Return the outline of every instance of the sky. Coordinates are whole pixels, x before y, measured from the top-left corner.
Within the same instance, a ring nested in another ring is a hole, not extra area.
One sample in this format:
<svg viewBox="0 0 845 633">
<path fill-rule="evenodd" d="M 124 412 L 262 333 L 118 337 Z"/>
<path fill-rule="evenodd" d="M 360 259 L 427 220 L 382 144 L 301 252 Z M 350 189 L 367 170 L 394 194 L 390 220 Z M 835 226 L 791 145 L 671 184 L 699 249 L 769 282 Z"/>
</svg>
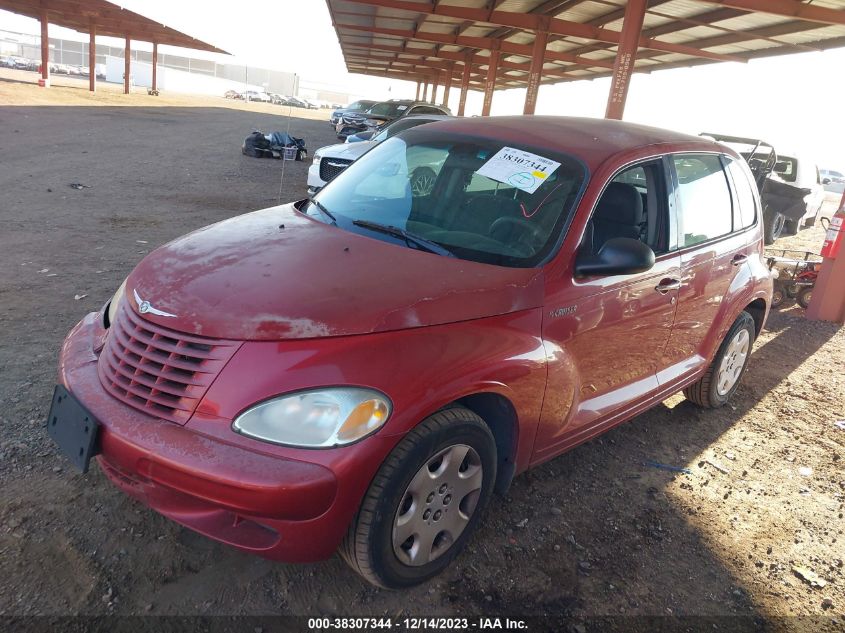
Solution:
<svg viewBox="0 0 845 633">
<path fill-rule="evenodd" d="M 807 156 L 823 167 L 845 171 L 845 128 L 843 110 L 845 99 L 845 48 L 750 61 L 746 64 L 726 63 L 633 75 L 624 120 L 697 134 L 705 131 L 764 138 L 785 154 L 794 153 Z M 376 99 L 414 97 L 416 84 L 348 73 L 324 0 L 122 0 L 115 3 L 231 52 L 236 58 L 191 52 L 196 56 L 297 73 L 305 83 Z M 540 87 L 536 114 L 602 117 L 605 109 L 610 82 L 609 78 Z M 493 102 L 492 115 L 521 114 L 525 91 L 521 89 L 496 92 Z M 0 29 L 38 34 L 38 22 L 0 10 Z M 466 115 L 481 114 L 482 94 L 470 91 Z M 51 25 L 50 36 L 82 39 L 77 33 Z M 453 86 L 449 105 L 456 111 L 459 91 Z M 185 50 L 160 47 L 160 51 L 185 54 Z M 143 43 L 132 44 L 139 48 L 151 48 Z M 111 38 L 97 38 L 107 44 Z"/>
</svg>

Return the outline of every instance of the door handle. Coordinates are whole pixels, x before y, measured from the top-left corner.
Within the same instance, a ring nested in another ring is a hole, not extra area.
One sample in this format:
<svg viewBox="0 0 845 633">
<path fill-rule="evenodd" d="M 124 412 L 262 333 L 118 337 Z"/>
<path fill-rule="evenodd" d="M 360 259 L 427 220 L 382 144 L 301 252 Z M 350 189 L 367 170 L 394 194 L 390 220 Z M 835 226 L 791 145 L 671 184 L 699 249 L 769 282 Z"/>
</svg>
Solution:
<svg viewBox="0 0 845 633">
<path fill-rule="evenodd" d="M 748 261 L 747 255 L 742 254 L 738 254 L 733 257 L 732 262 L 731 262 L 733 266 L 740 266 Z"/>
<path fill-rule="evenodd" d="M 681 281 L 676 279 L 670 279 L 663 279 L 655 288 L 656 291 L 662 294 L 665 294 L 672 290 L 676 290 L 680 289 L 681 285 Z"/>
</svg>

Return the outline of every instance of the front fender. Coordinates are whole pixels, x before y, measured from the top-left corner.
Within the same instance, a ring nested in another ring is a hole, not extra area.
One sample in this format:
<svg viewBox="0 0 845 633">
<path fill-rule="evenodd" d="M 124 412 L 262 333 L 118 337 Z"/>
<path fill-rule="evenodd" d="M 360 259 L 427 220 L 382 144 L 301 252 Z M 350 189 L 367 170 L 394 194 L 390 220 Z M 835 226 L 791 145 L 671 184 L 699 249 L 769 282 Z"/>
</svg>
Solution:
<svg viewBox="0 0 845 633">
<path fill-rule="evenodd" d="M 233 444 L 248 443 L 254 450 L 312 461 L 332 462 L 349 449 L 366 444 L 370 460 L 379 464 L 400 439 L 427 416 L 453 401 L 475 393 L 490 392 L 501 395 L 513 405 L 518 421 L 517 470 L 526 468 L 539 417 L 546 383 L 546 358 L 540 334 L 541 309 L 531 309 L 510 314 L 450 324 L 366 335 L 271 342 L 245 342 L 209 389 L 187 426 L 225 438 Z M 336 385 L 352 385 L 373 388 L 386 394 L 393 402 L 393 412 L 384 427 L 369 439 L 349 447 L 321 450 L 296 449 L 258 442 L 230 431 L 231 421 L 244 410 L 263 400 L 294 391 Z"/>
</svg>

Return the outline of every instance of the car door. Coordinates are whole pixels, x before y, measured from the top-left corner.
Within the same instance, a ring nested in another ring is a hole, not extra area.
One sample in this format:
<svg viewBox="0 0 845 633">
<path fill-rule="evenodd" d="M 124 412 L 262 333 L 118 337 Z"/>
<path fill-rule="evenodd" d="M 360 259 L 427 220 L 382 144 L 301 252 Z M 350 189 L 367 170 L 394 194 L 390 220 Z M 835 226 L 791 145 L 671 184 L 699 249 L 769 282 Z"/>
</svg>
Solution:
<svg viewBox="0 0 845 633">
<path fill-rule="evenodd" d="M 658 377 L 659 382 L 664 385 L 680 380 L 706 366 L 720 341 L 720 332 L 731 324 L 723 322 L 729 313 L 729 300 L 734 292 L 741 292 L 745 285 L 742 280 L 749 275 L 748 261 L 750 246 L 735 199 L 737 193 L 725 169 L 729 159 L 717 154 L 674 154 L 669 162 L 675 187 L 681 278 L 676 316 Z M 747 181 L 742 183 L 744 192 L 748 189 Z"/>
<path fill-rule="evenodd" d="M 656 371 L 671 332 L 680 281 L 679 257 L 674 249 L 674 231 L 669 193 L 671 184 L 664 159 L 657 158 L 627 167 L 616 174 L 607 184 L 592 212 L 580 248 L 596 250 L 610 237 L 631 237 L 645 242 L 655 251 L 656 259 L 652 270 L 635 274 L 547 280 L 546 301 L 542 333 L 549 358 L 547 388 L 536 439 L 534 461 L 542 461 L 595 434 L 622 417 L 658 387 Z M 611 226 L 619 219 L 621 227 Z"/>
</svg>

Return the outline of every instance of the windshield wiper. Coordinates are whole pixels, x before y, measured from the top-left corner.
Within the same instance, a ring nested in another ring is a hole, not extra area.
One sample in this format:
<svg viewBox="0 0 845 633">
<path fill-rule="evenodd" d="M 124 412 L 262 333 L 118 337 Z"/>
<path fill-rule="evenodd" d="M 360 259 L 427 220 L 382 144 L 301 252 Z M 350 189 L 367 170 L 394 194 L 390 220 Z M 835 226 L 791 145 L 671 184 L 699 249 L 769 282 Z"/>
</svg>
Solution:
<svg viewBox="0 0 845 633">
<path fill-rule="evenodd" d="M 409 232 L 406 230 L 393 226 L 365 220 L 353 220 L 354 225 L 403 239 L 408 246 L 414 245 L 419 249 L 436 254 L 449 257 L 455 257 L 455 254 L 439 244 L 435 242 Z"/>
<path fill-rule="evenodd" d="M 332 224 L 336 225 L 337 221 L 336 216 L 326 208 L 323 204 L 313 198 L 309 201 L 313 204 L 327 217 L 332 221 Z"/>
</svg>

